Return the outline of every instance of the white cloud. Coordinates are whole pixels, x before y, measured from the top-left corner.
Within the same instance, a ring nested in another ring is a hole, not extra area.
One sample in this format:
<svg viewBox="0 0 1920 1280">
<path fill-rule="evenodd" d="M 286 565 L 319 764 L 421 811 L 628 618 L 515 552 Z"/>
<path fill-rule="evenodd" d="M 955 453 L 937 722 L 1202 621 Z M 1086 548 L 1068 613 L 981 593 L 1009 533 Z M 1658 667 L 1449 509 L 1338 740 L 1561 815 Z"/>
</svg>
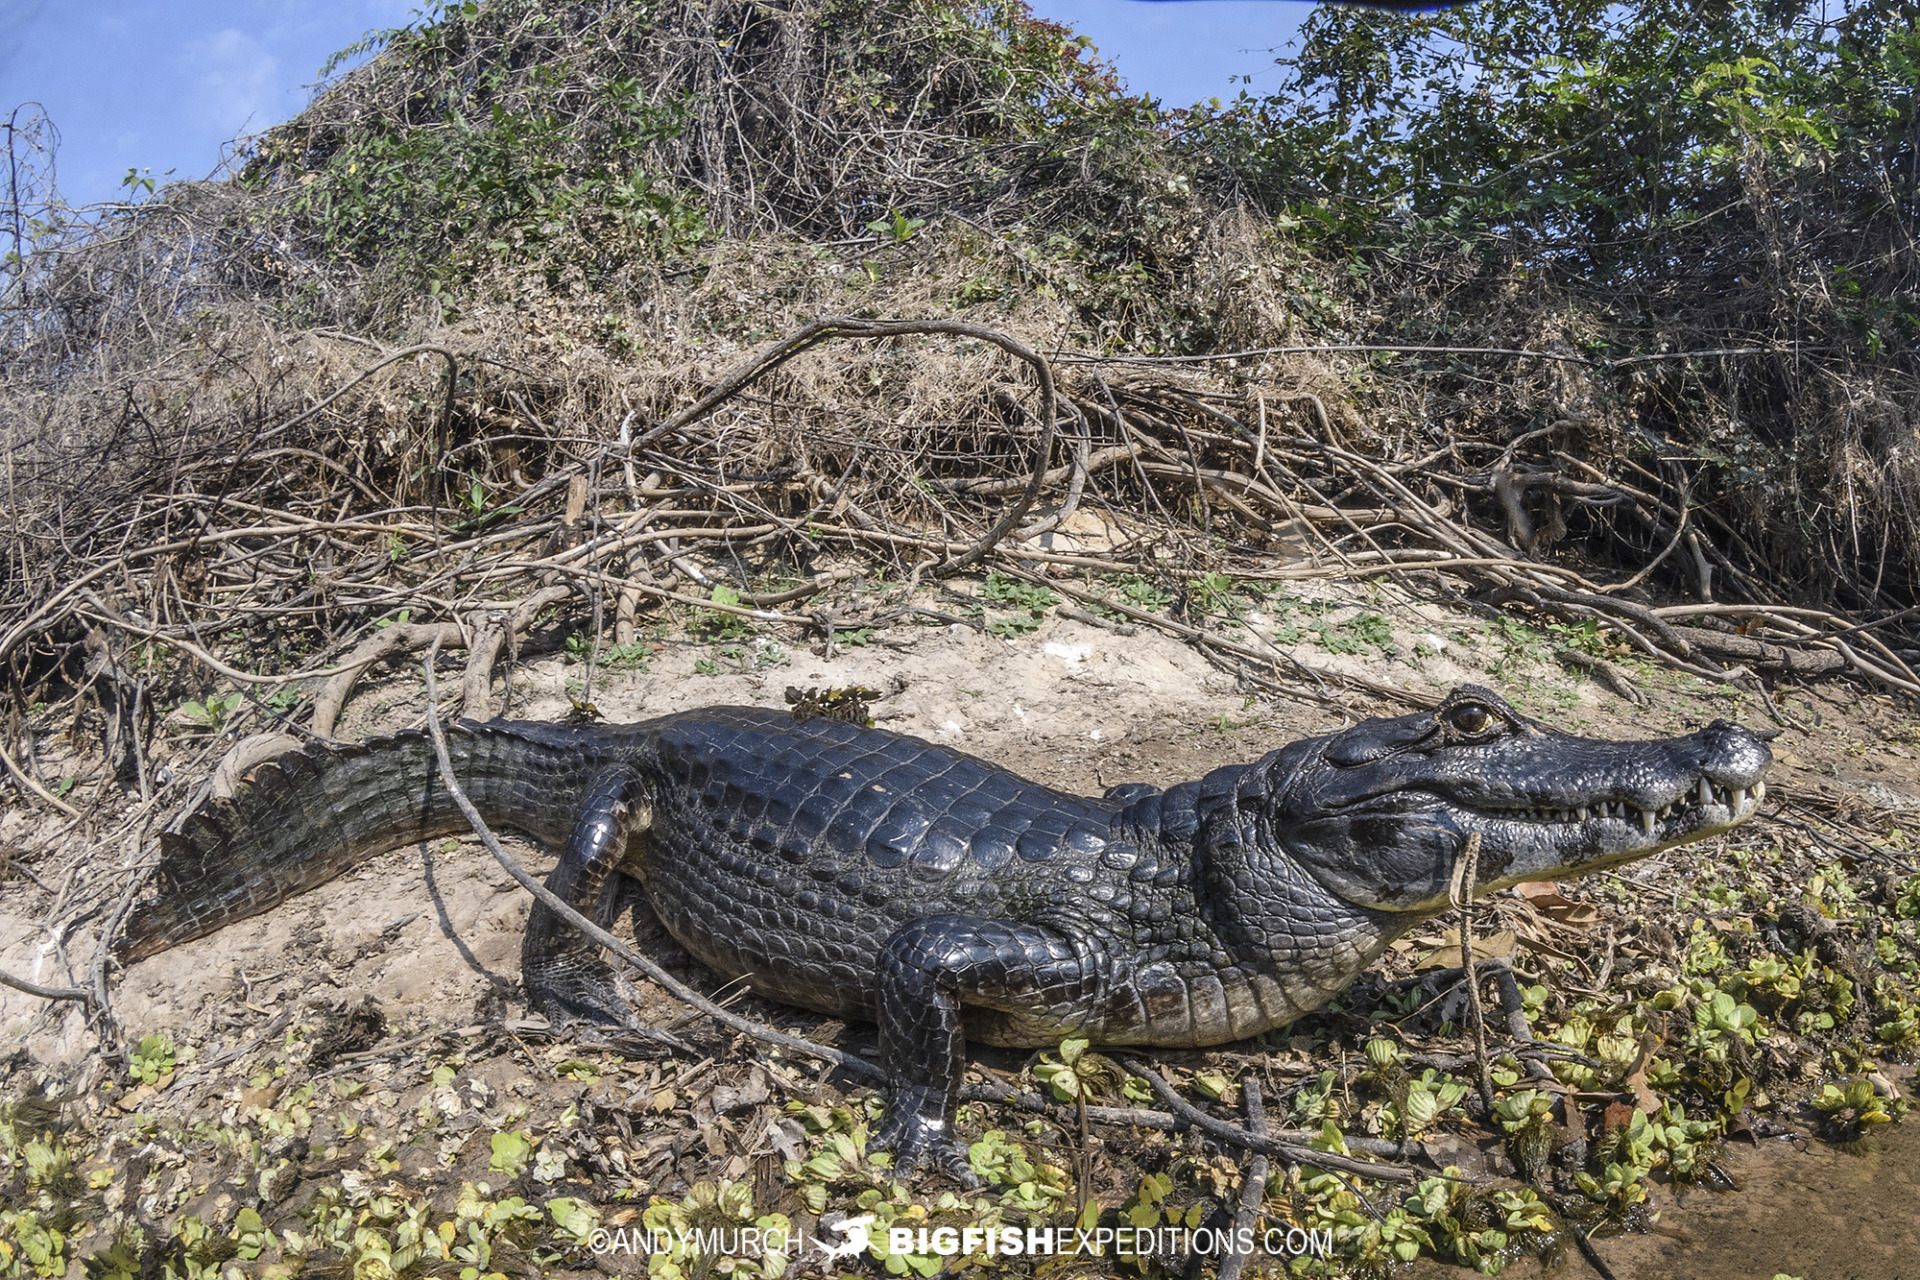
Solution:
<svg viewBox="0 0 1920 1280">
<path fill-rule="evenodd" d="M 228 138 L 245 130 L 262 128 L 280 119 L 282 87 L 279 78 L 279 61 L 256 40 L 242 31 L 229 27 L 208 36 L 186 42 L 180 64 L 189 86 L 190 107 L 196 119 Z"/>
</svg>

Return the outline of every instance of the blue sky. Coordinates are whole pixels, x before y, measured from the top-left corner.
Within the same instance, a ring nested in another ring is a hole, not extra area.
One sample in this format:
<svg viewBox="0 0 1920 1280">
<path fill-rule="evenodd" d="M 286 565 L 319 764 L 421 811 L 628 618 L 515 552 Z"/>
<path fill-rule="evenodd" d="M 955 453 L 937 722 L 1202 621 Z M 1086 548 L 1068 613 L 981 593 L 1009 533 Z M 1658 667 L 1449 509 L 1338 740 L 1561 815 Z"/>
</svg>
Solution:
<svg viewBox="0 0 1920 1280">
<path fill-rule="evenodd" d="M 129 168 L 198 179 L 215 169 L 227 140 L 289 118 L 304 106 L 318 70 L 329 55 L 370 30 L 409 22 L 421 0 L 0 0 L 0 115 L 26 101 L 39 101 L 61 134 L 57 176 L 62 194 L 76 204 L 116 198 Z M 1291 0 L 1198 0 L 1188 3 L 1153 3 L 1136 0 L 1033 0 L 1034 11 L 1089 35 L 1136 92 L 1150 93 L 1172 106 L 1232 95 L 1242 86 L 1234 78 L 1252 73 L 1255 91 L 1274 81 L 1270 48 L 1285 45 L 1312 5 Z"/>
</svg>

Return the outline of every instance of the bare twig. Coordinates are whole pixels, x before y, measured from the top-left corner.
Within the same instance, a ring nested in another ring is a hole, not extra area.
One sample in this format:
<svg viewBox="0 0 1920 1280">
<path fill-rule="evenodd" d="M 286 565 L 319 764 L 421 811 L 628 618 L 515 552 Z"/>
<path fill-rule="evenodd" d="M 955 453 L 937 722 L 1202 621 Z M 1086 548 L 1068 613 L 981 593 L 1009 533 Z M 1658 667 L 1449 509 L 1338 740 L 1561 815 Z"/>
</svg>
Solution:
<svg viewBox="0 0 1920 1280">
<path fill-rule="evenodd" d="M 1256 1153 L 1249 1159 L 1234 1224 L 1233 1240 L 1251 1240 L 1259 1209 L 1264 1199 L 1270 1159 L 1265 1153 Z M 1262 1138 L 1268 1134 L 1260 1083 L 1254 1075 L 1247 1075 L 1240 1081 L 1249 1132 Z M 1220 1265 L 1218 1280 L 1238 1280 L 1250 1254 L 1234 1248 Z"/>
<path fill-rule="evenodd" d="M 0 984 L 39 998 L 51 1001 L 75 1001 L 92 1005 L 95 999 L 94 993 L 86 989 L 74 987 L 48 987 L 15 976 L 0 970 Z"/>
<path fill-rule="evenodd" d="M 1455 863 L 1450 886 L 1450 899 L 1459 914 L 1462 966 L 1467 988 L 1480 1096 L 1486 1115 L 1492 1116 L 1495 1103 L 1487 1046 L 1485 1022 L 1473 952 L 1473 932 L 1471 918 L 1471 906 L 1482 836 L 1476 831 L 1469 834 Z"/>
<path fill-rule="evenodd" d="M 1411 1168 L 1359 1160 L 1304 1145 L 1279 1141 L 1226 1123 L 1206 1114 L 1185 1101 L 1165 1079 L 1144 1062 L 1130 1059 L 1122 1061 L 1127 1069 L 1145 1079 L 1153 1090 L 1177 1117 L 1208 1134 L 1239 1149 L 1281 1158 L 1295 1164 L 1307 1164 L 1380 1181 L 1407 1183 L 1417 1180 L 1418 1175 Z"/>
</svg>

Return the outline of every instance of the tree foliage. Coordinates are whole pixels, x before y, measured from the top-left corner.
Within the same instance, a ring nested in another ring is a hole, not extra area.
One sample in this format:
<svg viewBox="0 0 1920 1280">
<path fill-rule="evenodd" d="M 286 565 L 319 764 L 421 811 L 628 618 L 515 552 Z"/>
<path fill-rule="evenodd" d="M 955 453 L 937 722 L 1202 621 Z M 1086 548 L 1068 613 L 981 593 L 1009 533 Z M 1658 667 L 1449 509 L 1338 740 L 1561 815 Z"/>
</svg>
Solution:
<svg viewBox="0 0 1920 1280">
<path fill-rule="evenodd" d="M 264 138 L 242 181 L 277 196 L 310 251 L 450 283 L 500 261 L 535 261 L 600 280 L 635 257 L 669 256 L 710 236 L 785 233 L 826 240 L 863 236 L 872 222 L 1026 201 L 1071 207 L 1098 202 L 1108 154 L 1148 138 L 1145 105 L 1119 94 L 1110 72 L 1087 57 L 1086 42 L 1004 0 L 990 2 L 805 0 L 782 6 L 726 0 L 692 6 L 653 0 L 618 3 L 450 2 L 416 23 L 369 37 L 381 56 L 331 89 L 314 108 Z"/>
<path fill-rule="evenodd" d="M 378 55 L 256 143 L 235 183 L 169 186 L 83 234 L 62 220 L 10 269 L 7 364 L 21 403 L 91 404 L 80 383 L 168 365 L 178 345 L 209 344 L 214 317 L 252 309 L 267 324 L 414 339 L 470 302 L 566 298 L 609 318 L 581 336 L 617 355 L 720 337 L 750 343 L 801 318 L 781 313 L 810 289 L 747 264 L 770 245 L 871 279 L 862 307 L 904 314 L 1041 305 L 1068 318 L 1046 344 L 1161 355 L 1323 342 L 1545 350 L 1586 366 L 1407 355 L 1327 377 L 1387 446 L 1422 453 L 1464 438 L 1497 452 L 1527 436 L 1526 466 L 1560 466 L 1555 450 L 1684 496 L 1734 552 L 1720 579 L 1868 607 L 1910 602 L 1920 581 L 1920 447 L 1915 430 L 1916 65 L 1920 48 L 1909 6 L 1866 0 L 1819 11 L 1769 0 L 1488 1 L 1424 17 L 1327 4 L 1312 11 L 1280 92 L 1215 111 L 1165 112 L 1127 94 L 1081 40 L 1011 0 L 462 0 L 365 42 Z M 1640 559 L 1608 509 L 1567 512 L 1569 534 L 1593 561 Z M 721 261 L 756 275 L 750 289 L 708 289 Z M 29 433 L 67 411 L 22 411 Z"/>
<path fill-rule="evenodd" d="M 1372 243 L 1387 226 L 1410 238 L 1451 233 L 1513 258 L 1537 258 L 1592 286 L 1683 285 L 1681 272 L 1715 271 L 1786 283 L 1791 268 L 1819 264 L 1874 278 L 1874 253 L 1916 209 L 1914 71 L 1920 48 L 1912 17 L 1891 6 L 1857 8 L 1836 21 L 1764 0 L 1699 6 L 1662 0 L 1631 5 L 1486 0 L 1424 21 L 1400 21 L 1361 9 L 1323 7 L 1307 23 L 1285 87 L 1270 99 L 1243 102 L 1195 133 L 1273 205 L 1320 225 L 1339 244 Z"/>
<path fill-rule="evenodd" d="M 1920 41 L 1911 7 L 1875 2 L 1813 7 L 1774 0 L 1719 0 L 1715 3 L 1488 0 L 1413 22 L 1354 7 L 1322 7 L 1307 21 L 1280 92 L 1189 121 L 1180 142 L 1213 181 L 1245 193 L 1324 254 L 1347 259 L 1361 291 L 1390 300 L 1373 335 L 1432 340 L 1534 328 L 1606 357 L 1757 348 L 1766 354 L 1666 362 L 1615 388 L 1647 430 L 1649 453 L 1685 452 L 1703 463 L 1705 491 L 1736 494 L 1765 529 L 1753 535 L 1791 576 L 1836 574 L 1861 602 L 1885 593 L 1891 571 L 1911 591 L 1920 481 L 1914 426 L 1918 267 L 1910 232 L 1920 208 L 1920 126 L 1915 100 Z"/>
</svg>

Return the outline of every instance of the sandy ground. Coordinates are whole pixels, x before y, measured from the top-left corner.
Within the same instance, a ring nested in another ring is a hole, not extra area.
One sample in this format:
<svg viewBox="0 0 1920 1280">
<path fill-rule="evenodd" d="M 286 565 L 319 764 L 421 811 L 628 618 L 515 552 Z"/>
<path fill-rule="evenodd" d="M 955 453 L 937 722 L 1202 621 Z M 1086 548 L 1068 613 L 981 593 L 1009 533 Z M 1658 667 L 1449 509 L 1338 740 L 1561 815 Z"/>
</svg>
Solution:
<svg viewBox="0 0 1920 1280">
<path fill-rule="evenodd" d="M 1254 696 L 1190 647 L 1148 628 L 1120 631 L 1050 616 L 1036 632 L 1006 641 L 961 625 L 897 625 L 831 654 L 772 638 L 665 643 L 642 671 L 600 671 L 592 697 L 608 721 L 632 720 L 710 704 L 783 705 L 786 689 L 863 685 L 887 695 L 874 706 L 878 725 L 954 746 L 1052 785 L 1091 793 L 1133 779 L 1167 785 L 1351 722 L 1336 710 Z M 239 1034 L 281 1002 L 310 995 L 336 1004 L 371 994 L 399 1020 L 475 1021 L 477 1001 L 515 991 L 526 899 L 474 841 L 450 841 L 387 855 L 268 914 L 135 965 L 116 982 L 117 1010 L 132 1035 L 161 1030 L 187 1041 L 212 1044 Z M 1556 728 L 1610 738 L 1686 732 L 1720 716 L 1777 728 L 1752 695 L 1651 671 L 1638 672 L 1649 701 L 1637 707 L 1479 622 L 1424 604 L 1391 604 L 1395 654 L 1328 654 L 1305 642 L 1286 646 L 1304 662 L 1325 670 L 1353 670 L 1408 689 L 1445 690 L 1464 682 L 1486 683 Z M 1792 721 L 1774 742 L 1781 795 L 1825 794 L 1863 809 L 1920 810 L 1920 725 L 1884 698 L 1836 685 L 1777 693 L 1776 704 Z M 85 922 L 56 946 L 41 924 L 47 896 L 27 880 L 0 886 L 0 968 L 45 983 L 83 982 L 93 939 Z M 42 1063 L 76 1064 L 96 1045 L 77 1010 L 53 1011 L 23 994 L 0 989 L 0 1052 L 23 1047 Z M 585 664 L 554 654 L 514 672 L 510 715 L 558 719 L 581 688 Z M 347 739 L 420 722 L 422 684 L 414 675 L 361 687 L 338 730 Z M 112 855 L 71 845 L 36 857 L 21 836 L 45 821 L 18 812 L 0 819 L 0 841 L 25 843 L 39 879 L 53 885 L 68 858 Z M 1382 606 L 1377 598 L 1324 615 L 1336 622 Z M 1247 618 L 1257 633 L 1273 632 L 1277 620 L 1256 609 Z M 524 844 L 517 849 L 537 869 L 550 860 Z M 1384 710 L 1355 696 L 1356 710 Z"/>
</svg>

